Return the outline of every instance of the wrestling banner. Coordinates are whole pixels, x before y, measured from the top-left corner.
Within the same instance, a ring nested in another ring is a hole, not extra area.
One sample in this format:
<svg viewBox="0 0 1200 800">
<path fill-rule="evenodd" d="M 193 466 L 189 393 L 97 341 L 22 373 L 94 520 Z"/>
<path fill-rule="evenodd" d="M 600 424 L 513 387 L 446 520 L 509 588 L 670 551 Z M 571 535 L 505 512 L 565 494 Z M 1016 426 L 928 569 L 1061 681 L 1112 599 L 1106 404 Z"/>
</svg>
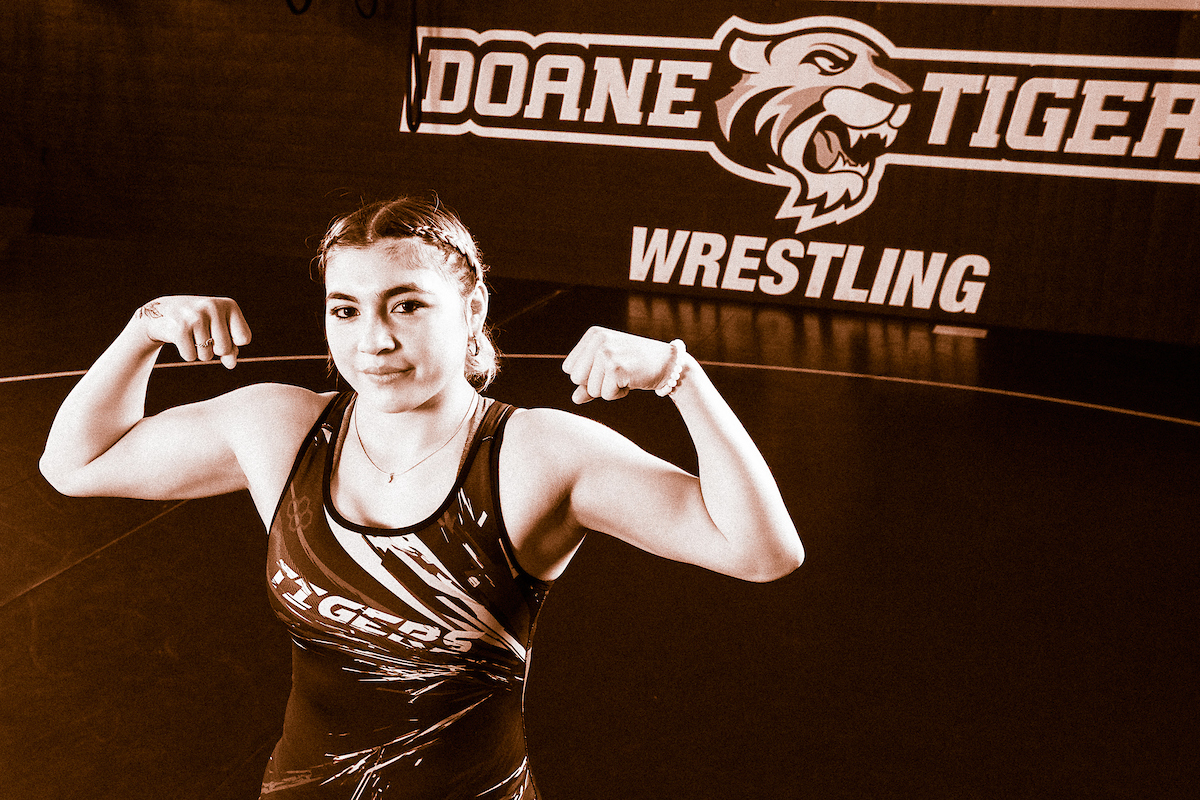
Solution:
<svg viewBox="0 0 1200 800">
<path fill-rule="evenodd" d="M 820 3 L 791 4 L 786 13 L 769 4 L 730 3 L 730 14 L 707 36 L 622 31 L 618 13 L 610 32 L 490 28 L 486 9 L 469 25 L 419 27 L 419 111 L 406 105 L 399 129 L 410 137 L 456 137 L 496 161 L 510 192 L 554 200 L 553 229 L 584 233 L 549 241 L 535 220 L 526 231 L 504 218 L 499 271 L 547 279 L 836 308 L 859 308 L 941 320 L 1153 337 L 1174 327 L 1199 341 L 1200 147 L 1200 62 L 1194 14 L 1169 12 Z M 469 213 L 474 226 L 497 212 L 477 208 Z M 523 264 L 516 239 L 539 257 Z"/>
</svg>

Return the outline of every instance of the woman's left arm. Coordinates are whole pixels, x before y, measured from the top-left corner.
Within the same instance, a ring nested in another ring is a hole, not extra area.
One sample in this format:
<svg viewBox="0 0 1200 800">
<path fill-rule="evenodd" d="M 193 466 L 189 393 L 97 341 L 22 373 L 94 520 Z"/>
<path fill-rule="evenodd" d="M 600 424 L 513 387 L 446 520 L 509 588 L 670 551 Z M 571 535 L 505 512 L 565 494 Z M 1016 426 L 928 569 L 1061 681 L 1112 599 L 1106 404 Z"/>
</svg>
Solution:
<svg viewBox="0 0 1200 800">
<path fill-rule="evenodd" d="M 578 462 L 570 500 L 573 515 L 588 528 L 605 531 L 649 551 L 747 580 L 770 581 L 787 575 L 803 563 L 804 549 L 770 469 L 745 429 L 693 356 L 681 353 L 679 381 L 671 395 L 690 434 L 698 456 L 699 476 L 692 476 L 634 447 L 621 437 L 599 432 L 586 436 L 592 457 Z M 630 389 L 655 389 L 667 378 L 674 357 L 669 344 L 620 332 L 593 327 L 584 337 L 562 365 L 577 386 L 573 399 L 579 404 L 598 397 L 610 400 L 626 395 Z"/>
</svg>

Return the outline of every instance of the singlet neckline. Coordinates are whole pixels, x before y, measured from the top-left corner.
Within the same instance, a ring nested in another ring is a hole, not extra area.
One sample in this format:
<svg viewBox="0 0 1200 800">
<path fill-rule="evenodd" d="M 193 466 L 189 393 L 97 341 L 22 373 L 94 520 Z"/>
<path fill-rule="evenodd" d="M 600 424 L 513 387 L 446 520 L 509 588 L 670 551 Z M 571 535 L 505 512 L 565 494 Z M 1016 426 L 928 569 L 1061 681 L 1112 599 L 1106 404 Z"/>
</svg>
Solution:
<svg viewBox="0 0 1200 800">
<path fill-rule="evenodd" d="M 347 436 L 351 411 L 358 395 L 352 391 L 343 407 L 336 431 L 326 451 L 322 480 L 323 501 L 326 512 L 339 525 L 358 533 L 376 536 L 397 536 L 411 534 L 432 526 L 455 501 L 466 481 L 482 443 L 486 437 L 481 435 L 496 402 L 480 395 L 482 413 L 476 410 L 465 458 L 460 458 L 460 465 L 454 483 L 443 500 L 435 510 L 423 520 L 410 525 L 392 528 L 371 526 L 355 522 L 343 516 L 334 503 L 332 497 L 332 480 L 335 461 L 340 455 Z"/>
</svg>

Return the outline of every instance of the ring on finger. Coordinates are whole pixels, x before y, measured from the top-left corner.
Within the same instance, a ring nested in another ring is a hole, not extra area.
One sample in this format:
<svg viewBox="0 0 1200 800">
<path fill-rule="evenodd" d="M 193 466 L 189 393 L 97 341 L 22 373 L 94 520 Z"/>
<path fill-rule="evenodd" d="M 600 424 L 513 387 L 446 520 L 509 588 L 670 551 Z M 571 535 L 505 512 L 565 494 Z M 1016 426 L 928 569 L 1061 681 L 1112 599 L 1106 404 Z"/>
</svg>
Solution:
<svg viewBox="0 0 1200 800">
<path fill-rule="evenodd" d="M 197 349 L 202 349 L 212 347 L 214 343 L 214 338 L 208 338 L 205 342 L 196 344 Z"/>
</svg>

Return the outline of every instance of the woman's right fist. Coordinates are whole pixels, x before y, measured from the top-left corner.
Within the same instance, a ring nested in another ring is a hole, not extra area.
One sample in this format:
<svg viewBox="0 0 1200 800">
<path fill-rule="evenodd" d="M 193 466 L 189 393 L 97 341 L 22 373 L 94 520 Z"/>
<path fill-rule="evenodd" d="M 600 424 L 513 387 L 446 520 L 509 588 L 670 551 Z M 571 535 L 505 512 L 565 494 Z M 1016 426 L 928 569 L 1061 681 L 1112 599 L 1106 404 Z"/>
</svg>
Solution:
<svg viewBox="0 0 1200 800">
<path fill-rule="evenodd" d="M 228 298 L 188 296 L 168 296 L 151 301 L 139 309 L 135 316 L 142 324 L 146 336 L 153 342 L 174 345 L 185 361 L 220 359 L 225 368 L 235 367 L 239 348 L 251 342 L 251 332 L 236 302 Z"/>
</svg>

